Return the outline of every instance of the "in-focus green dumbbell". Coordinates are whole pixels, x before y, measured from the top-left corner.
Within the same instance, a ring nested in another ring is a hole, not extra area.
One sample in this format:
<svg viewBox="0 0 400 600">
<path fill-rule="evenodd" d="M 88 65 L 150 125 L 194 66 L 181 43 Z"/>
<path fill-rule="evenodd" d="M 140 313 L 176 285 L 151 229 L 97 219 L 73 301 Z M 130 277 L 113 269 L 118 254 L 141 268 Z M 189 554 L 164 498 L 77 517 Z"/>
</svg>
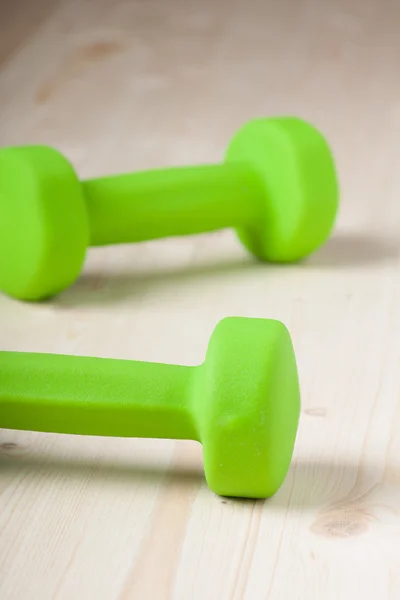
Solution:
<svg viewBox="0 0 400 600">
<path fill-rule="evenodd" d="M 80 182 L 69 162 L 54 149 L 44 146 L 13 147 L 0 150 L 0 290 L 19 299 L 37 300 L 55 295 L 73 283 L 80 273 L 88 246 L 135 242 L 165 237 L 200 233 L 231 227 L 235 228 L 245 247 L 262 260 L 277 262 L 296 261 L 308 255 L 325 242 L 333 226 L 338 204 L 338 187 L 332 156 L 324 137 L 310 124 L 296 118 L 255 119 L 243 127 L 230 143 L 224 163 L 212 166 L 174 168 L 115 176 Z"/>
<path fill-rule="evenodd" d="M 290 464 L 297 430 L 300 406 L 299 385 L 295 357 L 289 333 L 280 321 L 232 317 L 220 321 L 210 339 L 205 362 L 197 367 L 60 355 L 0 352 L 0 428 L 105 436 L 192 439 L 203 443 L 205 474 L 209 487 L 218 495 L 264 498 L 273 495 L 283 482 Z"/>
</svg>

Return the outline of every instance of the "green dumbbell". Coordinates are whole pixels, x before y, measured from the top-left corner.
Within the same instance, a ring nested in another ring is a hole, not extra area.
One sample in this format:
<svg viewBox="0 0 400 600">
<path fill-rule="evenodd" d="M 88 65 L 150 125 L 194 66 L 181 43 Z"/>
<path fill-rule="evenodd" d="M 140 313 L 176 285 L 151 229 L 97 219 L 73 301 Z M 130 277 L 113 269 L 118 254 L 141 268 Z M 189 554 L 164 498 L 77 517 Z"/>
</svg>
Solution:
<svg viewBox="0 0 400 600">
<path fill-rule="evenodd" d="M 283 482 L 290 464 L 297 430 L 300 406 L 299 385 L 295 357 L 289 333 L 281 322 L 272 320 L 232 317 L 220 321 L 210 339 L 205 362 L 197 367 L 73 356 L 6 352 L 0 352 L 0 428 L 102 436 L 166 438 L 196 440 L 203 443 L 205 474 L 210 488 L 219 495 L 264 498 L 273 495 Z"/>
<path fill-rule="evenodd" d="M 38 300 L 54 295 L 72 284 L 80 273 L 88 246 L 134 242 L 172 236 L 193 234 L 234 227 L 246 248 L 264 261 L 286 262 L 299 260 L 317 249 L 328 237 L 333 225 L 338 206 L 338 188 L 332 156 L 324 137 L 309 124 L 296 118 L 254 119 L 238 132 L 229 146 L 225 162 L 221 165 L 175 168 L 115 176 L 80 182 L 69 162 L 54 149 L 44 146 L 14 147 L 0 150 L 0 290 L 19 299 Z"/>
</svg>

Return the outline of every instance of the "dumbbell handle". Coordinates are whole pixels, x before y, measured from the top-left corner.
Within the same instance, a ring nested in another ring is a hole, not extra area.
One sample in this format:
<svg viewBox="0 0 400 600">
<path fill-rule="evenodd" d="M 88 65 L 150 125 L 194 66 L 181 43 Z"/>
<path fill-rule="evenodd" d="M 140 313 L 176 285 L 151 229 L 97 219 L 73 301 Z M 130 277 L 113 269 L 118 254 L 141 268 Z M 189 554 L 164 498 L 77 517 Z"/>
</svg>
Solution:
<svg viewBox="0 0 400 600">
<path fill-rule="evenodd" d="M 263 205 L 262 187 L 257 175 L 249 165 L 236 163 L 222 165 L 178 168 L 142 172 L 95 179 L 82 182 L 83 192 L 89 216 L 89 223 L 91 235 L 91 245 L 96 246 L 108 244 L 137 242 L 152 239 L 201 233 L 231 227 L 238 227 L 256 222 Z"/>
<path fill-rule="evenodd" d="M 196 376 L 202 368 L 135 361 L 34 353 L 0 352 L 0 428 L 60 433 L 125 437 L 143 437 L 199 440 L 190 406 L 191 394 Z"/>
</svg>

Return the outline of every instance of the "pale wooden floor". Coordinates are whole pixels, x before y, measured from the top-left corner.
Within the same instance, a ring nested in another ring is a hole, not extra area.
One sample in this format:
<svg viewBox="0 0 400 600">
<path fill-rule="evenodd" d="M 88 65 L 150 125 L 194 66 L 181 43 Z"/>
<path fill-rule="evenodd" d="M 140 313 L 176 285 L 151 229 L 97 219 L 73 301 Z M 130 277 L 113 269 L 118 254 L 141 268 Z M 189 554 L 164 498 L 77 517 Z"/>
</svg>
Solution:
<svg viewBox="0 0 400 600">
<path fill-rule="evenodd" d="M 279 269 L 256 264 L 243 252 L 232 232 L 91 251 L 82 279 L 52 303 L 28 306 L 0 296 L 0 349 L 73 353 L 194 364 L 202 360 L 211 330 L 221 317 L 233 314 L 279 318 L 289 326 L 295 344 L 302 385 L 302 415 L 293 465 L 282 489 L 268 502 L 234 501 L 213 496 L 203 480 L 201 448 L 188 442 L 80 438 L 0 431 L 0 596 L 2 600 L 61 599 L 177 600 L 398 599 L 400 595 L 400 207 L 399 150 L 400 128 L 400 4 L 395 0 L 191 1 L 177 0 L 92 0 L 1 2 L 0 145 L 45 142 L 64 150 L 83 176 L 156 166 L 220 160 L 230 136 L 245 120 L 259 115 L 294 114 L 309 119 L 327 135 L 337 158 L 342 190 L 341 212 L 333 239 L 304 265 Z"/>
</svg>

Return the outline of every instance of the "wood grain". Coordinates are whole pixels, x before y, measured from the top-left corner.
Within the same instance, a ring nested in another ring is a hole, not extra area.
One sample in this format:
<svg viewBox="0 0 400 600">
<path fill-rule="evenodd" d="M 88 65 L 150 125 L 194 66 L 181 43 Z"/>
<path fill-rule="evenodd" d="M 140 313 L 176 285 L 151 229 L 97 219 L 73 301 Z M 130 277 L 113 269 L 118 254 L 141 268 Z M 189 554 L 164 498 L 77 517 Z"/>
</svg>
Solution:
<svg viewBox="0 0 400 600">
<path fill-rule="evenodd" d="M 17 52 L 20 46 L 27 45 L 29 40 L 51 16 L 52 13 L 59 3 L 58 0 L 37 0 L 33 3 L 28 0 L 15 0 L 11 3 L 6 0 L 0 0 L 0 65 Z"/>
<path fill-rule="evenodd" d="M 213 497 L 204 481 L 200 446 L 187 442 L 105 439 L 0 431 L 0 597 L 4 600 L 58 599 L 173 600 L 399 599 L 400 591 L 400 264 L 400 186 L 397 167 L 400 130 L 399 38 L 400 4 L 394 0 L 204 1 L 163 0 L 73 0 L 61 2 L 40 1 L 35 15 L 4 1 L 0 23 L 0 144 L 48 143 L 65 152 L 83 177 L 149 167 L 220 160 L 231 134 L 247 119 L 262 115 L 293 114 L 309 119 L 327 135 L 336 157 L 341 181 L 341 207 L 334 238 L 304 264 L 282 268 L 257 264 L 243 252 L 232 232 L 92 250 L 78 283 L 53 301 L 39 305 L 21 304 L 0 296 L 0 348 L 104 356 L 194 364 L 202 361 L 210 332 L 220 318 L 234 314 L 282 319 L 294 339 L 302 386 L 302 415 L 292 468 L 280 492 L 266 503 Z"/>
</svg>

